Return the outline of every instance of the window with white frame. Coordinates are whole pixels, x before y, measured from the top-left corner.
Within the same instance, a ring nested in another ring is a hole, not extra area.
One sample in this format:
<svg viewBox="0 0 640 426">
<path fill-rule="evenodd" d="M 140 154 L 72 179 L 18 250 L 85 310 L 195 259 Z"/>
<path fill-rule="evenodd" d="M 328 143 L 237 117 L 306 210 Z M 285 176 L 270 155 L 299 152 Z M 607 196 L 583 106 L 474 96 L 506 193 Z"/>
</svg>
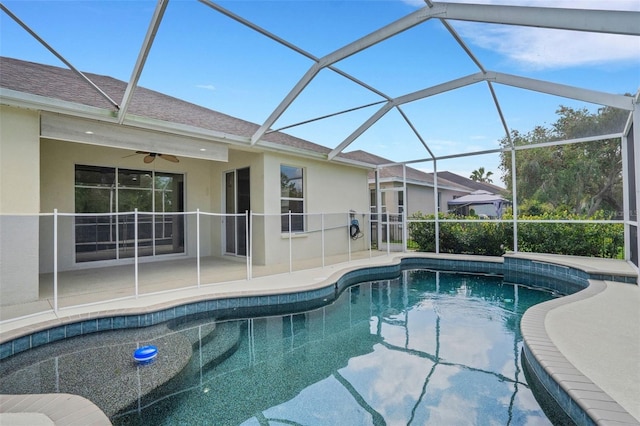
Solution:
<svg viewBox="0 0 640 426">
<path fill-rule="evenodd" d="M 289 221 L 291 224 L 291 232 L 300 232 L 304 231 L 304 181 L 304 171 L 302 167 L 298 167 L 286 165 L 281 165 L 280 170 L 281 192 L 281 232 L 289 232 Z"/>
</svg>

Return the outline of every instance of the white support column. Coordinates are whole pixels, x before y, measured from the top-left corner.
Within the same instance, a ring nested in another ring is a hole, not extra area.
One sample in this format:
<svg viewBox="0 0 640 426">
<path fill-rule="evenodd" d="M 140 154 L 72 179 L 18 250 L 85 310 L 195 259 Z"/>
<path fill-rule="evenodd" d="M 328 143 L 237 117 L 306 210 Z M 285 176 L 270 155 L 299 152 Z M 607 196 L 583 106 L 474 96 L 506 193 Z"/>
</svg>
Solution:
<svg viewBox="0 0 640 426">
<path fill-rule="evenodd" d="M 58 210 L 54 208 L 53 223 L 53 272 L 54 312 L 58 313 Z"/>
<path fill-rule="evenodd" d="M 403 164 L 403 208 L 402 215 L 403 237 L 403 252 L 407 252 L 407 239 L 408 235 L 407 216 L 406 212 L 408 204 L 408 198 L 406 180 L 406 164 Z"/>
<path fill-rule="evenodd" d="M 375 173 L 375 180 L 376 208 L 376 222 L 377 230 L 376 234 L 377 242 L 377 249 L 380 250 L 382 241 L 382 209 L 381 196 L 382 194 L 380 188 L 379 170 L 380 169 L 376 168 Z"/>
<path fill-rule="evenodd" d="M 629 207 L 635 211 L 636 223 L 636 240 L 630 243 L 635 245 L 637 255 L 640 256 L 640 236 L 637 235 L 640 233 L 640 220 L 639 216 L 640 204 L 640 93 L 639 91 L 635 98 L 635 108 L 632 115 L 633 137 L 635 173 L 635 205 Z M 640 258 L 638 264 L 635 264 L 636 268 L 640 268 Z M 640 283 L 640 278 L 638 282 Z"/>
<path fill-rule="evenodd" d="M 624 258 L 627 262 L 631 260 L 631 238 L 630 225 L 630 212 L 634 207 L 630 205 L 631 201 L 630 194 L 630 187 L 631 189 L 630 181 L 631 173 L 629 167 L 629 152 L 628 148 L 629 140 L 629 132 L 622 136 L 621 141 L 622 172 L 623 180 L 623 211 L 624 233 Z"/>
</svg>

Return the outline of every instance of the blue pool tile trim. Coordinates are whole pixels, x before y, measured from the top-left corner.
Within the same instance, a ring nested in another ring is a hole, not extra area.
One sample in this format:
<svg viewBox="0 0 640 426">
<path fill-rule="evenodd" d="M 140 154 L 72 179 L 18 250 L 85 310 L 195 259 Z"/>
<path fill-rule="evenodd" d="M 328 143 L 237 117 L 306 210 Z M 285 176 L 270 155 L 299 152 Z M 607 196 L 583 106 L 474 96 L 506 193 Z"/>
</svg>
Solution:
<svg viewBox="0 0 640 426">
<path fill-rule="evenodd" d="M 589 379 L 576 370 L 574 376 L 563 376 L 575 378 L 576 382 L 560 379 L 564 374 L 544 364 L 545 358 L 552 357 L 556 364 L 561 359 L 569 368 L 574 368 L 555 346 L 549 337 L 544 326 L 544 317 L 552 308 L 590 297 L 607 288 L 603 281 L 612 281 L 630 284 L 637 284 L 637 276 L 591 273 L 579 269 L 537 260 L 505 257 L 504 274 L 505 280 L 520 284 L 539 286 L 547 288 L 566 296 L 552 301 L 533 306 L 526 312 L 521 323 L 523 339 L 523 362 L 526 362 L 534 376 L 531 380 L 535 380 L 576 425 L 640 425 L 638 421 Z M 596 391 L 591 392 L 589 400 L 579 397 L 580 389 L 586 383 Z M 603 403 L 607 405 L 607 410 L 598 406 Z"/>
<path fill-rule="evenodd" d="M 523 348 L 524 360 L 531 369 L 540 383 L 554 399 L 556 402 L 573 422 L 578 425 L 591 426 L 598 424 L 592 420 L 587 414 L 553 378 L 538 362 L 530 362 L 535 358 L 526 344 Z"/>
<path fill-rule="evenodd" d="M 502 275 L 507 282 L 546 288 L 563 295 L 571 295 L 589 287 L 589 280 L 612 281 L 633 284 L 637 284 L 637 276 L 589 273 L 580 269 L 538 260 L 506 256 L 496 261 L 461 259 L 450 259 L 409 256 L 392 265 L 362 268 L 347 272 L 333 284 L 313 290 L 270 295 L 225 298 L 193 302 L 149 313 L 90 319 L 62 325 L 16 338 L 0 344 L 0 360 L 32 348 L 67 338 L 102 331 L 151 326 L 173 320 L 179 320 L 197 314 L 210 314 L 231 315 L 240 308 L 246 312 L 250 310 L 267 314 L 275 308 L 295 310 L 301 304 L 313 302 L 325 304 L 333 300 L 346 288 L 358 282 L 393 278 L 403 270 L 417 268 L 466 273 L 478 273 Z M 527 363 L 538 381 L 566 414 L 579 425 L 592 425 L 596 424 L 582 404 L 553 379 L 551 374 L 540 362 L 525 339 L 523 351 Z M 597 424 L 608 424 L 599 419 Z M 627 414 L 620 406 L 621 414 Z"/>
<path fill-rule="evenodd" d="M 632 276 L 591 274 L 575 268 L 529 259 L 505 257 L 496 261 L 457 259 L 450 259 L 408 256 L 396 264 L 358 269 L 346 273 L 333 284 L 317 289 L 291 293 L 206 300 L 173 307 L 149 313 L 91 319 L 62 325 L 11 340 L 0 344 L 0 360 L 26 350 L 66 338 L 97 332 L 150 326 L 196 314 L 211 313 L 232 310 L 241 308 L 245 309 L 291 305 L 302 302 L 320 301 L 327 302 L 333 300 L 342 290 L 358 282 L 391 278 L 406 269 L 419 268 L 468 273 L 480 273 L 502 275 L 507 282 L 543 287 L 564 295 L 571 294 L 588 287 L 590 279 L 635 283 L 637 278 Z"/>
</svg>

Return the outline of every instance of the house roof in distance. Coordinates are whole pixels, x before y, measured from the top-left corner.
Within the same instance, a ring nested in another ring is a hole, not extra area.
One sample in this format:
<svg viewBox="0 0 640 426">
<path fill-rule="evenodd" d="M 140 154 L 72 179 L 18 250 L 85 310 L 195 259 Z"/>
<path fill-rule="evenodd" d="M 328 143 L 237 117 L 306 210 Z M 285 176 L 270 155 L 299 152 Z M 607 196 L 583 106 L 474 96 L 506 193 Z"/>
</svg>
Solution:
<svg viewBox="0 0 640 426">
<path fill-rule="evenodd" d="M 482 191 L 486 191 L 493 194 L 499 194 L 505 191 L 505 189 L 499 186 L 490 183 L 475 181 L 469 178 L 464 177 L 451 172 L 443 171 L 438 173 L 438 179 L 443 179 L 465 186 L 474 190 L 475 191 L 481 190 Z M 431 177 L 434 173 L 430 173 Z"/>
<path fill-rule="evenodd" d="M 379 166 L 393 163 L 392 161 L 365 151 L 359 150 L 343 153 L 344 157 L 358 161 L 376 165 Z M 449 172 L 447 172 L 450 176 L 462 178 L 458 182 L 443 176 L 438 172 L 438 186 L 449 189 L 456 190 L 463 192 L 470 192 L 477 189 L 463 183 L 467 179 Z M 424 172 L 406 165 L 406 180 L 415 184 L 422 184 L 426 186 L 434 186 L 433 173 Z M 402 164 L 394 164 L 379 169 L 379 177 L 383 180 L 402 180 L 404 174 Z M 369 173 L 369 180 L 376 178 L 373 171 Z M 469 179 L 470 182 L 474 182 Z"/>
</svg>

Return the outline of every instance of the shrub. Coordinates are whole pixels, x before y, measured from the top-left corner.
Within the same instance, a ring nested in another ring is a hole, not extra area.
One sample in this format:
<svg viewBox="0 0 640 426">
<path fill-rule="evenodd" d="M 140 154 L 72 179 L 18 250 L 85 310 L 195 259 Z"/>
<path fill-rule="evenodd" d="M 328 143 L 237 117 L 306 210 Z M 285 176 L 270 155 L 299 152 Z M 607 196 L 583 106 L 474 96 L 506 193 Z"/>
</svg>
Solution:
<svg viewBox="0 0 640 426">
<path fill-rule="evenodd" d="M 565 211 L 545 212 L 539 215 L 520 216 L 518 224 L 518 251 L 610 258 L 622 258 L 624 242 L 623 224 L 581 223 L 528 223 L 522 221 L 531 220 L 586 219 L 585 216 L 571 214 Z M 478 221 L 477 223 L 469 222 L 439 222 L 440 234 L 440 252 L 447 253 L 491 255 L 498 256 L 513 248 L 513 224 L 509 222 Z M 418 251 L 435 252 L 435 230 L 434 215 L 425 215 L 418 213 L 411 216 L 409 226 L 409 235 Z M 439 220 L 471 219 L 471 218 L 439 213 Z M 596 214 L 592 219 L 605 219 L 604 214 Z M 510 215 L 503 218 L 509 220 Z"/>
</svg>

